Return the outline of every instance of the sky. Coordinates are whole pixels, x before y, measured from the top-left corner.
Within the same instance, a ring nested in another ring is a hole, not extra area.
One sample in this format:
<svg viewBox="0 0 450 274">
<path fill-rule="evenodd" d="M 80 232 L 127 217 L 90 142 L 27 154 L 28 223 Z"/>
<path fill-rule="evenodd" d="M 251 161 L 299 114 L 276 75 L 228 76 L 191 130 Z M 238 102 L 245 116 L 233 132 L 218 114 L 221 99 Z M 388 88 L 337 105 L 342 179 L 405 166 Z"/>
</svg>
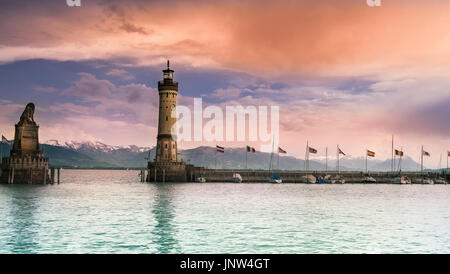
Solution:
<svg viewBox="0 0 450 274">
<path fill-rule="evenodd" d="M 383 160 L 391 156 L 391 135 L 395 134 L 395 148 L 403 148 L 407 156 L 419 161 L 421 145 L 432 155 L 424 164 L 436 169 L 443 153 L 442 165 L 446 164 L 446 151 L 450 149 L 450 21 L 450 2 L 445 0 L 382 0 L 381 7 L 369 7 L 364 0 L 319 0 L 311 1 L 277 0 L 151 1 L 81 0 L 81 7 L 68 7 L 65 0 L 22 1 L 1 0 L 0 7 L 0 133 L 13 140 L 14 126 L 28 101 L 38 106 L 34 117 L 40 126 L 40 142 L 54 139 L 62 141 L 98 141 L 111 145 L 127 145 L 152 146 L 156 144 L 158 99 L 157 84 L 169 58 L 179 85 L 178 104 L 190 106 L 196 97 L 201 97 L 205 105 L 280 106 L 280 146 L 292 156 L 303 158 L 307 141 L 318 150 L 317 157 L 323 157 L 327 146 L 331 157 L 335 157 L 337 143 L 348 156 L 363 157 L 366 149 L 375 150 L 377 159 Z M 240 147 L 248 144 L 257 148 L 262 144 L 256 142 L 181 142 L 178 148 L 185 149 L 202 145 Z"/>
</svg>

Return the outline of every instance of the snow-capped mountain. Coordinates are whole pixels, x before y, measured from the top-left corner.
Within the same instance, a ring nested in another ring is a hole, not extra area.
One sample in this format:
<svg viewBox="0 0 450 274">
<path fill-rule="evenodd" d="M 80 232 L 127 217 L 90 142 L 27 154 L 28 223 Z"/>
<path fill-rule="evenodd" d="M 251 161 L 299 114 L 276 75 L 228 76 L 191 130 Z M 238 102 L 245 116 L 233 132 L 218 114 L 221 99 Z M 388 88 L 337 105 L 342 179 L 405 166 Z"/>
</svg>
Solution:
<svg viewBox="0 0 450 274">
<path fill-rule="evenodd" d="M 151 149 L 150 147 L 140 147 L 135 145 L 121 146 L 110 146 L 98 141 L 94 142 L 86 141 L 88 142 L 75 142 L 77 141 L 64 142 L 56 140 L 49 140 L 43 144 L 54 146 L 64 147 L 75 150 L 86 151 L 112 152 L 119 150 L 128 150 L 136 153 L 145 152 Z"/>
<path fill-rule="evenodd" d="M 155 148 L 145 147 L 140 147 L 135 145 L 123 146 L 113 146 L 107 145 L 101 142 L 63 142 L 56 140 L 49 140 L 42 145 L 45 156 L 50 158 L 51 166 L 67 167 L 90 168 L 141 168 L 146 166 L 149 153 L 151 160 L 155 155 Z M 183 150 L 179 151 L 181 159 L 186 162 L 198 166 L 202 166 L 214 168 L 215 164 L 215 153 L 216 149 L 213 147 L 199 147 L 195 148 Z M 245 148 L 226 148 L 226 153 L 217 158 L 217 168 L 234 169 L 245 168 Z M 256 152 L 248 156 L 248 168 L 255 169 L 265 170 L 269 168 L 271 158 L 270 153 Z M 340 170 L 344 171 L 348 170 L 361 171 L 365 169 L 364 165 L 365 161 L 364 157 L 353 158 L 349 156 L 345 156 L 340 159 Z M 279 159 L 279 169 L 294 170 L 303 169 L 305 163 L 303 159 L 298 159 L 291 156 L 284 156 Z M 384 161 L 372 159 L 368 162 L 370 171 L 387 171 L 391 169 L 391 163 L 389 159 Z M 402 164 L 402 171 L 417 171 L 419 164 L 408 157 L 404 157 Z M 325 170 L 325 161 L 321 159 L 310 160 L 310 168 L 313 170 Z M 12 146 L 11 144 L 3 143 L 3 156 L 7 157 Z M 335 159 L 328 159 L 328 170 L 335 170 Z M 274 166 L 278 166 L 278 158 L 274 164 Z"/>
</svg>

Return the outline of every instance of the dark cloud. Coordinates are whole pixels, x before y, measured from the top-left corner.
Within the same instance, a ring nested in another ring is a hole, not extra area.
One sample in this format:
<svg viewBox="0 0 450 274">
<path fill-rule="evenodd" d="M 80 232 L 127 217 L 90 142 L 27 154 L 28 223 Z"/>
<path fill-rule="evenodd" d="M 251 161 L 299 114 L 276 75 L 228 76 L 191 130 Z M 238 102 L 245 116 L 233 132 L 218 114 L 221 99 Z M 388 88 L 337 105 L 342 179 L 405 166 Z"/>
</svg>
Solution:
<svg viewBox="0 0 450 274">
<path fill-rule="evenodd" d="M 129 33 L 137 33 L 145 35 L 148 35 L 149 33 L 149 32 L 145 30 L 145 28 L 137 26 L 131 23 L 127 22 L 122 22 L 124 23 L 120 26 L 120 30 L 121 29 Z"/>
<path fill-rule="evenodd" d="M 428 105 L 418 106 L 414 109 L 407 110 L 403 113 L 397 115 L 393 115 L 391 118 L 393 121 L 393 128 L 398 130 L 416 133 L 416 134 L 431 135 L 437 134 L 446 137 L 450 136 L 450 96 L 440 101 Z"/>
<path fill-rule="evenodd" d="M 108 97 L 112 96 L 112 90 L 114 86 L 112 83 L 106 80 L 99 80 L 93 75 L 89 73 L 84 73 L 78 73 L 82 78 L 78 81 L 74 82 L 71 87 L 62 91 L 62 94 L 71 95 L 79 97 L 86 99 L 92 99 L 101 100 Z"/>
</svg>

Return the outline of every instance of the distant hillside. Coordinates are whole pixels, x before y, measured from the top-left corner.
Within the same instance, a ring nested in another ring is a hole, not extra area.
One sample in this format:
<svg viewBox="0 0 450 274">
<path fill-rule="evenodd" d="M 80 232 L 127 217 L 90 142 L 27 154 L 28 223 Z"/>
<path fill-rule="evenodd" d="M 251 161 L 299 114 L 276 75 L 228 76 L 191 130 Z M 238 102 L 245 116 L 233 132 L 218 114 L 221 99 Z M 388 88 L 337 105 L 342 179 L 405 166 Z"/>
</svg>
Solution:
<svg viewBox="0 0 450 274">
<path fill-rule="evenodd" d="M 141 168 L 146 166 L 147 158 L 150 150 L 150 158 L 153 159 L 155 155 L 155 149 L 147 147 L 129 146 L 111 146 L 98 142 L 78 142 L 62 143 L 55 140 L 52 140 L 43 145 L 45 156 L 50 158 L 50 165 L 60 167 L 89 168 Z M 210 168 L 215 168 L 216 149 L 213 147 L 208 147 L 202 146 L 197 148 L 184 150 L 180 151 L 179 157 L 187 163 Z M 224 153 L 217 153 L 217 169 L 245 169 L 245 148 L 226 148 Z M 248 168 L 252 169 L 269 170 L 271 153 L 256 152 L 254 153 L 248 153 Z M 344 171 L 365 169 L 365 157 L 353 158 L 345 156 L 340 159 L 340 170 Z M 303 170 L 305 165 L 305 161 L 291 156 L 280 156 L 279 161 L 279 168 L 285 170 Z M 386 171 L 391 170 L 391 161 L 387 160 L 383 161 L 372 159 L 368 161 L 369 170 L 376 171 Z M 402 161 L 402 171 L 416 171 L 420 168 L 419 164 L 409 157 L 405 157 Z M 325 170 L 325 161 L 310 160 L 310 170 Z M 13 142 L 8 143 L 3 143 L 3 156 L 7 158 Z M 328 164 L 328 170 L 335 170 L 336 163 L 335 159 L 329 159 Z M 277 168 L 278 162 L 278 158 L 276 154 L 273 157 L 273 168 Z"/>
<path fill-rule="evenodd" d="M 214 168 L 215 164 L 216 149 L 212 147 L 207 147 L 203 146 L 197 148 L 185 150 L 180 153 L 181 158 L 188 162 L 197 166 L 204 166 L 210 168 Z M 226 148 L 224 153 L 217 153 L 217 168 L 222 169 L 245 169 L 245 148 Z M 253 169 L 269 170 L 271 153 L 256 152 L 254 153 L 248 153 L 248 168 Z M 304 161 L 290 156 L 280 156 L 279 161 L 279 169 L 294 170 L 304 169 Z M 325 164 L 314 161 L 310 161 L 310 169 L 317 170 L 325 170 Z M 276 154 L 273 155 L 273 168 L 277 169 L 278 163 L 278 158 Z"/>
</svg>

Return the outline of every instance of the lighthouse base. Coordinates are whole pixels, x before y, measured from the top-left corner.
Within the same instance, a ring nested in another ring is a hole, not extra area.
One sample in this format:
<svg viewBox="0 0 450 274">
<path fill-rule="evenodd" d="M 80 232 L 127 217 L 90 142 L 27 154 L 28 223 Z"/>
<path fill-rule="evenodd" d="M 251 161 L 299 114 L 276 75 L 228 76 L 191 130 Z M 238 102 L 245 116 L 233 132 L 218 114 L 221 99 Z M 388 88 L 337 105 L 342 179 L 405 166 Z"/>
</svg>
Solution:
<svg viewBox="0 0 450 274">
<path fill-rule="evenodd" d="M 187 165 L 183 162 L 148 162 L 148 171 L 146 181 L 149 182 L 186 182 L 190 181 L 191 176 L 189 171 L 191 170 L 190 165 Z"/>
</svg>

